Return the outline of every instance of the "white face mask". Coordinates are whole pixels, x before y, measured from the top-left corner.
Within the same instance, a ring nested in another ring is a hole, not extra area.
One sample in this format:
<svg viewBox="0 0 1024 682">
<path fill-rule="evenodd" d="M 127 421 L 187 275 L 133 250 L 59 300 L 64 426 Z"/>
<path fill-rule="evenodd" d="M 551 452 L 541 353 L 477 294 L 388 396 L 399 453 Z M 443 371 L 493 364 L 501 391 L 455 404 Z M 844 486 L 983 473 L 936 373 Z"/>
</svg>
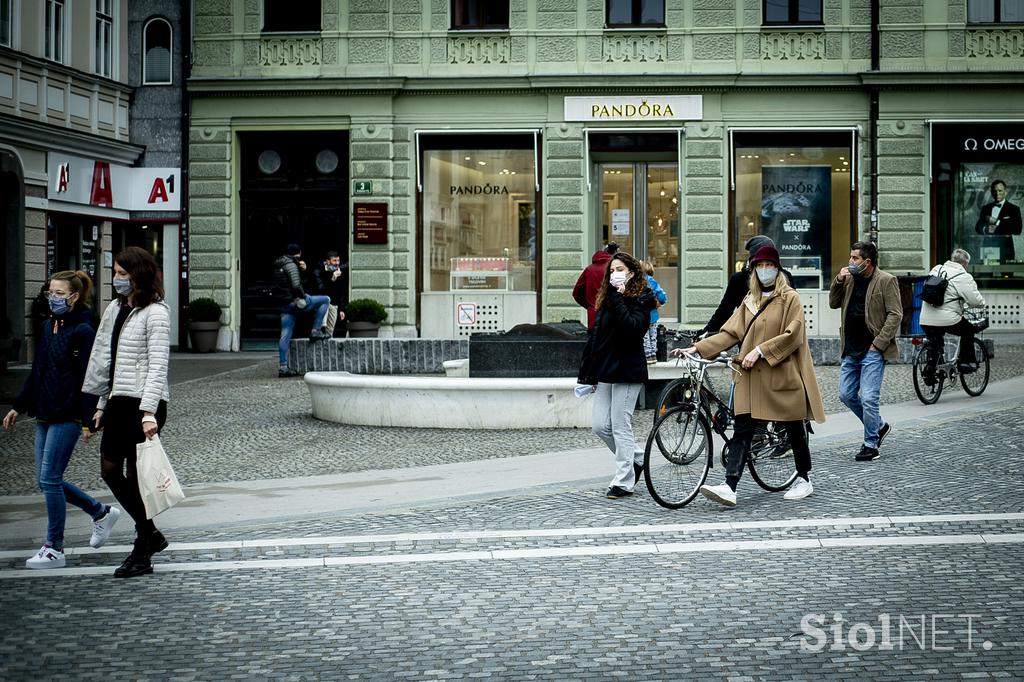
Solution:
<svg viewBox="0 0 1024 682">
<path fill-rule="evenodd" d="M 625 284 L 629 276 L 626 272 L 615 271 L 610 274 L 609 279 L 610 284 L 614 287 L 617 287 Z"/>
<path fill-rule="evenodd" d="M 778 273 L 778 269 L 774 267 L 769 267 L 765 268 L 757 268 L 756 271 L 757 276 L 760 282 L 763 286 L 769 286 L 773 285 L 777 278 Z"/>
</svg>

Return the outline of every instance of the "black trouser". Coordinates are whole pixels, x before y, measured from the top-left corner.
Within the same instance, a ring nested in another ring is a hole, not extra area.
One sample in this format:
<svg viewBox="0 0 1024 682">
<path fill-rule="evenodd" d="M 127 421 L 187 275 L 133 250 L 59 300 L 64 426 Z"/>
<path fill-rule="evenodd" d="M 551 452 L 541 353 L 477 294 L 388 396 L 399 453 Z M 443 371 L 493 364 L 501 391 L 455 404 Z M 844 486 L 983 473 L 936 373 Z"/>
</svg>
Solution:
<svg viewBox="0 0 1024 682">
<path fill-rule="evenodd" d="M 757 425 L 767 423 L 763 420 L 755 419 L 748 413 L 735 415 L 734 434 L 729 446 L 726 457 L 726 482 L 733 490 L 741 477 L 746 459 L 749 455 L 753 436 Z M 811 460 L 804 420 L 797 421 L 775 422 L 785 428 L 793 451 L 795 467 L 798 474 L 806 480 L 811 469 Z"/>
<path fill-rule="evenodd" d="M 944 344 L 944 333 L 950 333 L 961 337 L 959 357 L 958 363 L 976 363 L 977 361 L 974 344 L 975 334 L 975 328 L 967 319 L 962 318 L 955 325 L 943 326 L 921 325 L 928 339 L 928 353 L 927 357 L 928 369 L 934 372 L 938 359 L 939 354 Z"/>
<path fill-rule="evenodd" d="M 156 528 L 152 520 L 148 520 L 139 488 L 136 465 L 136 445 L 146 440 L 141 421 L 144 413 L 139 409 L 141 399 L 121 396 L 109 399 L 102 417 L 101 468 L 102 477 L 119 503 L 135 522 L 137 536 L 145 540 Z M 161 401 L 155 414 L 159 431 L 165 423 L 167 408 L 165 401 Z"/>
</svg>

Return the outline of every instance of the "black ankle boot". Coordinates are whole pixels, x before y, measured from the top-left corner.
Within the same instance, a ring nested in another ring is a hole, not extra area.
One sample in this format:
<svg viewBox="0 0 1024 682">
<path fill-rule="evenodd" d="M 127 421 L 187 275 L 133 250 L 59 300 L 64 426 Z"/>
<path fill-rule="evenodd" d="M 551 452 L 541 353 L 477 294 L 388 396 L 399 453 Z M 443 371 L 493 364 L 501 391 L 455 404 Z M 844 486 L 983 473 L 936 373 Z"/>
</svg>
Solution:
<svg viewBox="0 0 1024 682">
<path fill-rule="evenodd" d="M 168 542 L 163 534 L 158 530 L 154 528 L 148 539 L 148 550 L 150 554 L 159 553 L 168 547 Z"/>
<path fill-rule="evenodd" d="M 130 554 L 114 572 L 114 577 L 121 578 L 134 577 L 154 572 L 152 566 L 150 559 L 150 554 L 141 547 L 143 543 L 136 539 L 135 546 Z"/>
</svg>

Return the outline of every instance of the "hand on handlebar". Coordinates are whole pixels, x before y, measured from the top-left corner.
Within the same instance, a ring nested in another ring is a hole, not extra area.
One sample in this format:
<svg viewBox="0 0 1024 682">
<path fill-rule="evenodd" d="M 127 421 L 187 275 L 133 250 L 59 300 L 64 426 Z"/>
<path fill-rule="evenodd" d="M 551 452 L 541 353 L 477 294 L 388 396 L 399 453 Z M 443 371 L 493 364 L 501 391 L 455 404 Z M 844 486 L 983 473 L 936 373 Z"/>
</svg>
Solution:
<svg viewBox="0 0 1024 682">
<path fill-rule="evenodd" d="M 677 348 L 670 351 L 670 355 L 677 357 L 681 357 L 684 355 L 698 355 L 697 349 L 695 345 L 691 345 L 690 347 L 686 348 Z"/>
</svg>

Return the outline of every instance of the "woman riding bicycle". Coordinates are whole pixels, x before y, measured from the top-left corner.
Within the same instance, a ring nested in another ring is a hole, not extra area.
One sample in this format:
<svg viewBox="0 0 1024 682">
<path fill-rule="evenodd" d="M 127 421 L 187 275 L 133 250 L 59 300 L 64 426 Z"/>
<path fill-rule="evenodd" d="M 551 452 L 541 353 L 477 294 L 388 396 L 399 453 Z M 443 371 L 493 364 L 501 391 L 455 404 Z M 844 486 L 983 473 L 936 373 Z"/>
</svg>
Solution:
<svg viewBox="0 0 1024 682">
<path fill-rule="evenodd" d="M 774 246 L 764 245 L 752 256 L 749 292 L 740 306 L 722 327 L 720 332 L 682 351 L 710 358 L 738 343 L 741 353 L 734 361 L 744 369 L 735 378 L 734 405 L 734 436 L 727 451 L 726 483 L 717 486 L 703 485 L 699 490 L 705 497 L 728 506 L 736 506 L 736 491 L 758 422 L 778 421 L 786 430 L 793 450 L 798 479 L 786 494 L 785 499 L 802 499 L 814 492 L 809 477 L 811 462 L 804 420 L 810 418 L 824 423 L 824 410 L 806 338 L 803 310 L 799 296 L 780 275 L 781 269 L 779 254 Z"/>
</svg>

